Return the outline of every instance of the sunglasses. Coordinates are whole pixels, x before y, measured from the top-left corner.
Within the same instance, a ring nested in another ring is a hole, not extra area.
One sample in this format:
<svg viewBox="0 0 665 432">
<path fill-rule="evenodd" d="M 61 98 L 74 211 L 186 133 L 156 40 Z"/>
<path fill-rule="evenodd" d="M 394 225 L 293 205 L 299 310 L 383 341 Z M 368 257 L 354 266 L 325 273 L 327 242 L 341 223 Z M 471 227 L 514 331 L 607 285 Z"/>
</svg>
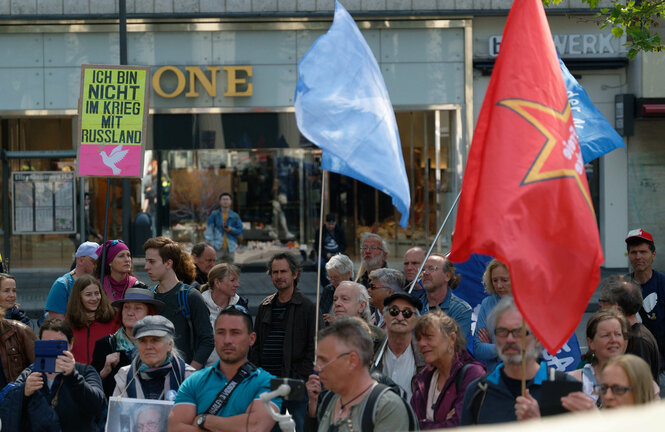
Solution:
<svg viewBox="0 0 665 432">
<path fill-rule="evenodd" d="M 407 319 L 411 318 L 415 313 L 414 311 L 410 309 L 405 309 L 401 310 L 397 307 L 393 307 L 388 310 L 388 311 L 391 316 L 396 317 L 401 313 L 404 318 Z"/>
</svg>

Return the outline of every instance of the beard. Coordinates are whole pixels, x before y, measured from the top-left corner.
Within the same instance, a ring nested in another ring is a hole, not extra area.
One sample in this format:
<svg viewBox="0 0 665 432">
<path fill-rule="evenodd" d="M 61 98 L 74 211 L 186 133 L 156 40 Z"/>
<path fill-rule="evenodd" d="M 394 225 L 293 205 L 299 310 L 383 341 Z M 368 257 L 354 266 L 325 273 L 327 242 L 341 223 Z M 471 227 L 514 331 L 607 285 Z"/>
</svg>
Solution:
<svg viewBox="0 0 665 432">
<path fill-rule="evenodd" d="M 500 346 L 497 345 L 497 350 L 499 358 L 507 365 L 517 365 L 521 364 L 522 358 L 522 348 L 521 343 L 507 343 Z M 527 343 L 526 352 L 526 360 L 536 360 L 539 355 L 539 351 L 535 342 L 536 341 L 531 341 Z M 508 348 L 516 349 L 518 353 L 512 354 L 505 354 L 504 350 Z"/>
<path fill-rule="evenodd" d="M 380 254 L 379 256 L 372 258 L 368 260 L 364 260 L 365 264 L 365 266 L 369 269 L 373 270 L 381 267 L 381 266 L 383 262 L 383 258 Z"/>
</svg>

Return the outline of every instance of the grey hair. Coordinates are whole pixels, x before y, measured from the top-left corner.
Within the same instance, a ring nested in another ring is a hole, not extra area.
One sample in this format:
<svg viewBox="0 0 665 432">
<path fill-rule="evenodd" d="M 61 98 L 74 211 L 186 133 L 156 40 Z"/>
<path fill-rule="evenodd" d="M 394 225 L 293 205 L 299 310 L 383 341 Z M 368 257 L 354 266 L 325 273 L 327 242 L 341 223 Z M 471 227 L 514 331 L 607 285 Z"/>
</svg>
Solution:
<svg viewBox="0 0 665 432">
<path fill-rule="evenodd" d="M 349 281 L 344 281 L 339 285 L 345 284 L 354 287 L 358 291 L 357 303 L 365 302 L 365 308 L 361 311 L 361 315 L 362 319 L 369 323 L 371 318 L 370 303 L 370 297 L 366 287 L 360 283 Z"/>
<path fill-rule="evenodd" d="M 337 254 L 332 256 L 325 266 L 326 271 L 328 272 L 332 270 L 335 270 L 341 274 L 350 273 L 350 278 L 353 279 L 354 275 L 354 266 L 353 262 L 347 255 L 341 254 Z"/>
<path fill-rule="evenodd" d="M 381 284 L 386 286 L 392 289 L 395 293 L 403 291 L 403 287 L 405 282 L 405 278 L 401 271 L 389 268 L 379 268 L 370 272 L 369 276 L 370 280 L 374 279 L 378 280 Z"/>
<path fill-rule="evenodd" d="M 332 322 L 329 326 L 322 329 L 318 335 L 318 341 L 330 336 L 334 336 L 342 343 L 357 353 L 365 367 L 369 368 L 373 359 L 374 351 L 372 338 L 366 328 L 367 324 L 362 322 L 359 317 L 349 317 L 345 316 L 339 318 Z"/>
<path fill-rule="evenodd" d="M 161 338 L 165 339 L 167 343 L 171 343 L 171 349 L 169 352 L 174 356 L 183 359 L 185 358 L 183 353 L 178 349 L 176 348 L 174 335 L 170 334 L 167 334 Z M 134 351 L 134 357 L 140 356 L 139 350 L 137 349 L 135 350 Z M 138 344 L 138 339 L 137 342 Z"/>
<path fill-rule="evenodd" d="M 376 234 L 368 232 L 365 232 L 361 237 L 361 243 L 360 241 L 361 247 L 367 239 L 370 238 L 376 239 L 380 241 L 382 245 L 382 249 L 384 253 L 389 254 L 390 250 L 387 242 L 380 236 Z"/>
<path fill-rule="evenodd" d="M 135 425 L 138 429 L 138 420 L 141 415 L 146 412 L 153 411 L 158 412 L 159 426 L 157 430 L 166 430 L 168 421 L 168 415 L 164 415 L 164 412 L 161 408 L 161 404 L 160 406 L 154 405 L 142 404 L 134 410 L 133 415 Z"/>
<path fill-rule="evenodd" d="M 494 335 L 495 330 L 497 326 L 497 322 L 504 313 L 510 310 L 514 310 L 519 312 L 518 308 L 514 302 L 512 295 L 507 295 L 502 298 L 492 310 L 489 315 L 487 321 L 487 328 L 490 335 Z"/>
</svg>

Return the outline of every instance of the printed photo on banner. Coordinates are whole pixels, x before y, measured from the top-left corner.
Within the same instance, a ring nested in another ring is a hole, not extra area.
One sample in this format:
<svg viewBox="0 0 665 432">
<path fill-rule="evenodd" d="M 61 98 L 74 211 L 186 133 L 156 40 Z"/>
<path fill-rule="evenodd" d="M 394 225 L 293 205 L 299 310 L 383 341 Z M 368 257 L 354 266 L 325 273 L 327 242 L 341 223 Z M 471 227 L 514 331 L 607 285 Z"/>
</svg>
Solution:
<svg viewBox="0 0 665 432">
<path fill-rule="evenodd" d="M 111 397 L 109 401 L 109 408 L 105 432 L 148 432 L 167 431 L 168 417 L 173 405 L 172 401 L 153 400 L 128 398 Z"/>
</svg>

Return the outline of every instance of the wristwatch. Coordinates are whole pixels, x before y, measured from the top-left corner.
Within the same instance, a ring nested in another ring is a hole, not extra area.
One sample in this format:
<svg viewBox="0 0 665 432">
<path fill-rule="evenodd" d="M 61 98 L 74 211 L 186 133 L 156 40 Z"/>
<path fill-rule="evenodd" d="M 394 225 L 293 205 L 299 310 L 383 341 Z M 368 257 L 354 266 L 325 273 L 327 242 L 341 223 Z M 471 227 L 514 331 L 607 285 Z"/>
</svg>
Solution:
<svg viewBox="0 0 665 432">
<path fill-rule="evenodd" d="M 199 417 L 198 417 L 196 422 L 199 429 L 200 428 L 202 430 L 207 430 L 204 426 L 207 414 L 204 414 Z"/>
</svg>

